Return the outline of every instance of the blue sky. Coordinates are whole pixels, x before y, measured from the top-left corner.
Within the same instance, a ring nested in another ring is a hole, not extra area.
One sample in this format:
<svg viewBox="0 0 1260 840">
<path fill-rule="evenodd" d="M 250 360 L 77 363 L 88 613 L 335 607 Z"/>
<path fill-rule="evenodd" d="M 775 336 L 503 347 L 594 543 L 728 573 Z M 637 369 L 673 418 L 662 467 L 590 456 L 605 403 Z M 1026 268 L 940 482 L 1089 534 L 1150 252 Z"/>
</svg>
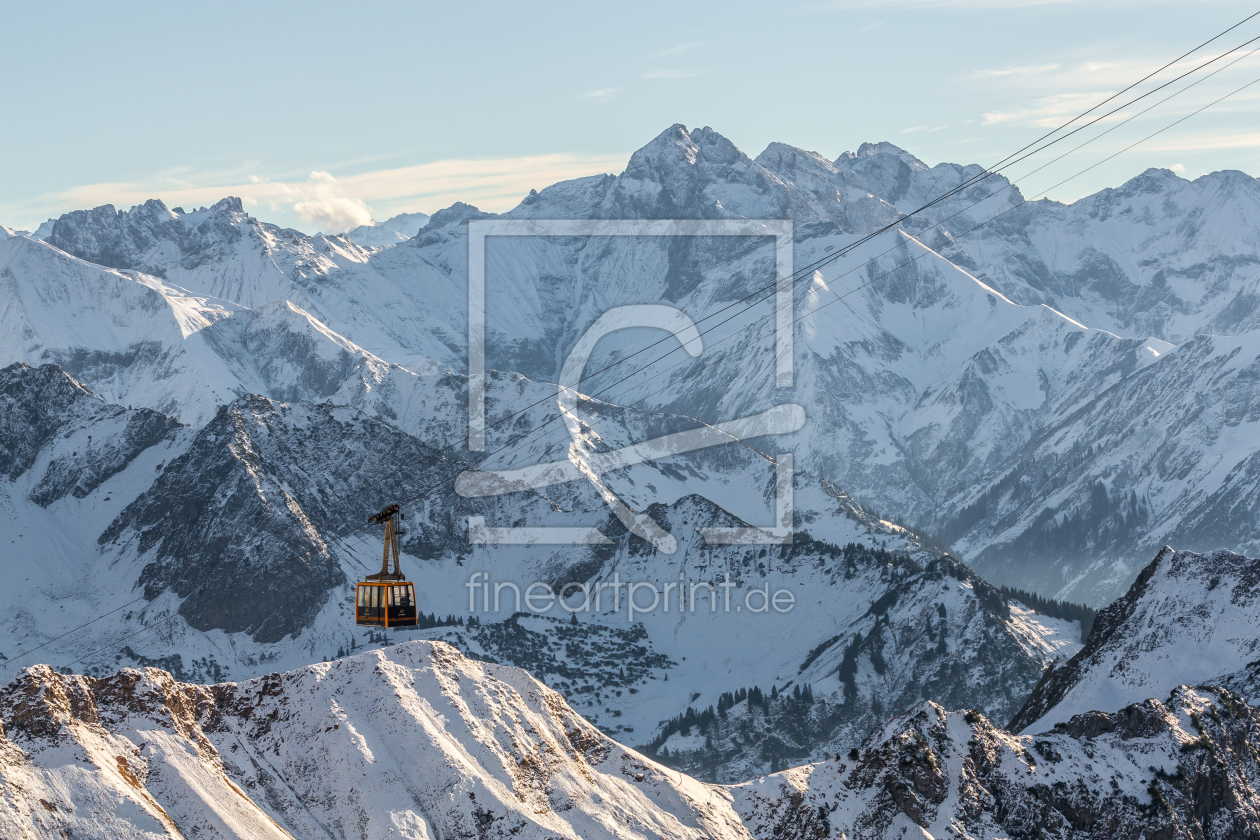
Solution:
<svg viewBox="0 0 1260 840">
<path fill-rule="evenodd" d="M 189 208 L 239 194 L 256 216 L 311 232 L 411 210 L 431 212 L 460 198 L 495 212 L 511 208 L 524 193 L 565 178 L 621 170 L 628 155 L 674 122 L 715 128 L 753 156 L 775 139 L 834 157 L 864 141 L 890 140 L 929 162 L 993 163 L 1056 124 L 1256 10 L 1241 2 L 957 0 L 820 0 L 776 3 L 230 3 L 7 4 L 0 36 L 4 129 L 0 134 L 0 223 L 25 229 L 67 210 L 110 202 L 122 208 L 152 196 Z M 1260 84 L 1049 193 L 1068 201 L 1121 182 L 1151 166 L 1170 167 L 1189 178 L 1227 167 L 1260 176 Z M 1260 75 L 1259 52 L 1021 184 L 1030 196 Z M 1259 17 L 1209 48 L 1220 53 L 1260 34 Z"/>
</svg>

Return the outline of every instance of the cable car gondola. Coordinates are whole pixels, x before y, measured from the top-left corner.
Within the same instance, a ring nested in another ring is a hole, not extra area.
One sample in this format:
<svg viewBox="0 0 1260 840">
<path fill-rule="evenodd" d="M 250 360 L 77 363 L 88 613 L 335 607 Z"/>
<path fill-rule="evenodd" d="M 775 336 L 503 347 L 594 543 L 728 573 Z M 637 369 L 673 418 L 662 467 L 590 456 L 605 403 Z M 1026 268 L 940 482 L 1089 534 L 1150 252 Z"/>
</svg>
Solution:
<svg viewBox="0 0 1260 840">
<path fill-rule="evenodd" d="M 399 566 L 398 523 L 404 518 L 397 504 L 391 504 L 370 519 L 373 523 L 386 525 L 381 572 L 367 577 L 357 585 L 356 600 L 356 625 L 388 628 L 417 627 L 417 609 L 414 583 L 405 580 Z"/>
</svg>

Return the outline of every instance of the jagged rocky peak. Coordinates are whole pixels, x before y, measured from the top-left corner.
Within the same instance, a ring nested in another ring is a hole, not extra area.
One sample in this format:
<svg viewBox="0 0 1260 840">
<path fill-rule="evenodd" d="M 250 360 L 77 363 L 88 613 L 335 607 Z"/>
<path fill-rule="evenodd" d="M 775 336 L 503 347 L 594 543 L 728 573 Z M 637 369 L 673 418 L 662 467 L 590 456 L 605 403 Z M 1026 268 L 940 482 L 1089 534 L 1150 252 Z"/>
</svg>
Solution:
<svg viewBox="0 0 1260 840">
<path fill-rule="evenodd" d="M 35 368 L 18 362 L 0 371 L 0 473 L 13 482 L 32 470 L 20 489 L 29 501 L 43 508 L 70 495 L 83 499 L 111 477 L 122 471 L 142 452 L 173 436 L 180 424 L 172 418 L 150 409 L 132 409 L 107 403 L 52 363 Z"/>
<path fill-rule="evenodd" d="M 836 166 L 819 153 L 805 150 L 785 144 L 776 142 L 771 144 L 755 159 L 757 163 L 776 175 L 781 180 L 807 192 L 822 201 L 841 201 L 846 198 L 860 198 L 860 196 L 847 196 L 841 191 L 845 184 Z"/>
<path fill-rule="evenodd" d="M 420 228 L 417 235 L 450 227 L 464 224 L 471 219 L 487 218 L 495 215 L 480 211 L 477 207 L 458 200 L 453 204 L 432 214 L 424 226 Z"/>
<path fill-rule="evenodd" d="M 251 394 L 222 407 L 179 457 L 167 464 L 149 489 L 128 505 L 98 540 L 103 545 L 131 545 L 149 560 L 139 579 L 150 601 L 169 589 L 183 600 L 179 612 L 195 629 L 245 633 L 262 642 L 276 642 L 307 627 L 323 609 L 331 592 L 346 580 L 328 536 L 363 520 L 363 510 L 383 508 L 391 491 L 368 477 L 393 473 L 399 464 L 413 465 L 404 483 L 417 486 L 432 478 L 431 449 L 417 439 L 351 408 L 328 405 L 286 404 Z M 243 588 L 235 584 L 256 575 L 255 583 Z M 230 597 L 207 597 L 230 589 Z M 276 573 L 259 575 L 262 569 L 274 569 Z"/>
<path fill-rule="evenodd" d="M 0 473 L 13 480 L 32 466 L 41 448 L 54 438 L 66 423 L 105 403 L 54 364 L 32 367 L 23 363 L 14 363 L 0 370 Z"/>
<path fill-rule="evenodd" d="M 1246 681 L 1245 668 L 1260 657 L 1260 561 L 1224 550 L 1201 554 L 1164 547 L 1141 573 L 1125 595 L 1098 614 L 1085 647 L 1069 660 L 1048 670 L 1009 727 L 1013 730 L 1038 731 L 1092 709 L 1112 708 L 1152 696 L 1161 696 L 1177 685 L 1213 679 L 1229 684 L 1237 672 L 1239 681 Z"/>
<path fill-rule="evenodd" d="M 1226 689 L 1180 687 L 1164 701 L 1146 700 L 1113 713 L 1091 712 L 1074 717 L 1047 734 L 1012 736 L 975 712 L 950 712 L 927 702 L 885 723 L 859 748 L 821 763 L 800 767 L 731 788 L 739 812 L 758 840 L 843 836 L 859 840 L 904 836 L 989 838 L 1028 837 L 1066 840 L 1155 837 L 1252 837 L 1260 817 L 1260 799 L 1250 782 L 1260 770 L 1260 756 L 1252 745 L 1260 735 L 1260 712 Z"/>
<path fill-rule="evenodd" d="M 779 190 L 782 185 L 770 172 L 743 153 L 727 138 L 708 127 L 690 130 L 677 123 L 633 154 L 618 182 L 616 204 L 620 207 L 634 206 L 643 216 L 664 218 L 677 217 L 721 218 L 735 216 L 766 218 L 774 202 L 768 194 Z M 730 188 L 737 186 L 751 188 L 753 194 L 744 196 Z"/>
<path fill-rule="evenodd" d="M 708 218 L 795 219 L 799 224 L 828 219 L 848 225 L 853 210 L 843 205 L 843 200 L 868 198 L 865 191 L 849 197 L 838 192 L 846 187 L 834 165 L 821 156 L 782 144 L 773 144 L 753 161 L 730 140 L 709 127 L 691 129 L 676 123 L 633 154 L 622 174 L 593 176 L 557 184 L 527 197 L 511 214 L 545 218 Z"/>
<path fill-rule="evenodd" d="M 373 248 L 387 247 L 412 238 L 428 223 L 430 215 L 420 212 L 399 214 L 381 222 L 374 221 L 346 231 L 343 236 L 361 246 Z"/>
<path fill-rule="evenodd" d="M 172 243 L 177 247 L 184 267 L 192 268 L 221 253 L 222 247 L 238 240 L 250 230 L 263 224 L 248 215 L 238 197 L 226 197 L 210 207 L 188 212 L 178 208 L 170 209 L 159 199 L 151 199 L 126 211 L 120 211 L 109 205 L 64 214 L 57 220 L 47 241 L 62 250 L 91 262 L 114 268 L 134 269 L 164 277 L 170 267 L 163 255 L 152 253 L 161 243 Z"/>
<path fill-rule="evenodd" d="M 511 837 L 660 838 L 664 840 L 750 840 L 726 793 L 669 770 L 607 738 L 571 709 L 559 695 L 521 670 L 468 660 L 446 644 L 417 641 L 245 682 L 206 686 L 179 683 L 163 670 L 125 670 L 100 680 L 61 674 L 46 666 L 31 667 L 0 692 L 0 779 L 9 793 L 0 812 L 0 836 L 70 836 L 91 840 L 159 836 L 242 838 L 476 837 L 488 840 Z"/>
<path fill-rule="evenodd" d="M 660 219 L 783 218 L 794 210 L 781 182 L 774 174 L 748 157 L 729 140 L 709 127 L 691 130 L 676 123 L 633 154 L 620 176 L 601 175 L 562 182 L 528 196 L 511 214 L 539 218 L 591 218 Z"/>
<path fill-rule="evenodd" d="M 867 159 L 883 156 L 891 156 L 916 169 L 925 170 L 929 167 L 912 154 L 888 141 L 862 143 L 856 152 L 844 152 L 835 161 L 836 167 L 851 167 Z"/>
<path fill-rule="evenodd" d="M 1254 261 L 1256 238 L 1253 232 L 1260 221 L 1260 180 L 1238 170 L 1223 170 L 1205 174 L 1191 181 L 1167 169 L 1151 168 L 1114 188 L 1106 188 L 1071 205 L 1070 215 L 1087 217 L 1097 222 L 1111 221 L 1165 231 L 1165 235 L 1153 239 L 1147 247 L 1175 258 L 1187 253 L 1191 258 L 1186 267 L 1204 263 L 1205 254 L 1194 252 L 1196 248 L 1206 249 L 1209 267 L 1222 256 L 1241 256 Z"/>
</svg>

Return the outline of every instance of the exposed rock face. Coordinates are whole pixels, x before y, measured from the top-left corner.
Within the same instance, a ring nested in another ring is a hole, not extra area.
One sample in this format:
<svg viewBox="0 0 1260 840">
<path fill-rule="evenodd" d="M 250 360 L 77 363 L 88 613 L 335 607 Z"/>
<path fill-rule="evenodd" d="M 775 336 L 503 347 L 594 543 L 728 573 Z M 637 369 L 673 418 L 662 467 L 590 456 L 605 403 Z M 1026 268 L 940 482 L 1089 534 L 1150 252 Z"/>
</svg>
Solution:
<svg viewBox="0 0 1260 840">
<path fill-rule="evenodd" d="M 39 472 L 28 495 L 30 501 L 44 508 L 70 494 L 81 499 L 128 466 L 141 452 L 171 437 L 180 426 L 174 419 L 145 408 L 134 410 L 107 404 L 53 364 L 35 368 L 19 363 L 0 370 L 0 473 L 12 481 L 33 468 Z"/>
<path fill-rule="evenodd" d="M 74 633 L 42 654 L 64 662 L 99 653 L 82 667 L 98 675 L 121 664 L 158 665 L 188 680 L 256 674 L 277 658 L 294 665 L 368 644 L 346 608 L 353 580 L 376 569 L 380 552 L 365 516 L 390 501 L 404 500 L 408 511 L 405 571 L 418 582 L 423 612 L 466 619 L 462 625 L 421 631 L 484 659 L 524 667 L 559 690 L 604 730 L 706 780 L 735 781 L 852 746 L 888 713 L 926 698 L 1010 717 L 1055 654 L 1076 649 L 1077 628 L 1010 603 L 961 564 L 921 549 L 912 534 L 880 522 L 837 488 L 802 473 L 794 476 L 796 513 L 811 530 L 769 550 L 705 544 L 696 528 L 747 524 L 692 488 L 708 473 L 771 493 L 774 474 L 761 454 L 734 444 L 688 464 L 688 472 L 642 465 L 614 478 L 621 493 L 678 494 L 672 503 L 650 505 L 653 517 L 680 541 L 675 555 L 662 554 L 626 531 L 586 482 L 486 498 L 462 498 L 449 485 L 467 463 L 354 409 L 239 397 L 201 429 L 177 429 L 169 417 L 106 406 L 50 367 L 42 373 L 115 423 L 117 439 L 132 449 L 112 445 L 99 418 L 68 437 L 63 427 L 23 471 L 15 491 L 61 495 L 49 512 L 63 519 L 68 579 L 55 593 L 81 586 L 85 558 L 99 558 L 100 578 L 87 578 L 100 601 L 79 609 L 107 612 L 141 594 L 147 605 L 112 614 L 80 639 Z M 502 609 L 472 611 L 467 583 L 475 572 L 500 581 L 598 584 L 611 580 L 732 582 L 736 602 L 719 614 L 655 610 L 633 618 L 606 609 L 573 625 L 557 606 L 546 616 L 513 615 L 524 606 L 506 599 Z M 575 514 L 599 524 L 609 544 L 552 548 L 469 545 L 468 516 L 495 523 L 564 521 Z M 171 429 L 158 454 L 123 472 L 116 490 L 97 492 L 95 480 L 39 465 L 80 465 L 89 430 L 95 452 L 123 451 L 133 462 L 136 436 L 127 431 L 148 417 Z M 721 697 L 754 687 L 783 693 L 764 707 L 730 707 L 727 722 L 659 732 L 662 721 L 722 705 Z M 772 584 L 799 598 L 794 612 L 741 616 L 743 591 Z M 664 431 L 613 405 L 584 417 L 602 431 L 614 420 L 640 440 Z M 38 623 L 33 634 L 20 609 L 8 622 L 11 655 L 64 632 Z M 499 375 L 503 387 L 527 399 L 537 385 Z M 600 450 L 624 444 L 608 431 L 588 443 Z M 532 461 L 556 457 L 546 440 L 527 456 Z M 33 420 L 11 439 L 35 439 Z M 502 399 L 490 401 L 491 417 L 505 409 Z M 510 428 L 492 434 L 492 440 L 511 440 Z M 688 429 L 695 421 L 675 417 L 671 422 Z M 748 655 L 733 661 L 731 645 Z"/>
<path fill-rule="evenodd" d="M 823 561 L 835 571 L 834 589 L 863 587 L 862 579 L 891 560 L 892 569 L 883 591 L 837 633 L 804 652 L 786 684 L 756 686 L 760 696 L 745 696 L 754 686 L 727 685 L 725 698 L 710 693 L 659 732 L 649 746 L 649 755 L 703 779 L 733 783 L 851 748 L 896 710 L 908 708 L 927 698 L 952 707 L 980 707 L 1001 720 L 1000 709 L 1016 709 L 1042 673 L 1053 649 L 1036 632 L 1038 618 L 1021 605 L 1011 602 L 952 558 L 940 558 L 920 567 L 903 558 L 850 546 Z M 810 557 L 811 547 L 801 546 L 800 558 Z M 836 596 L 836 611 L 844 611 L 843 599 Z M 795 562 L 792 553 L 778 562 Z"/>
<path fill-rule="evenodd" d="M 1260 561 L 1224 550 L 1203 554 L 1164 548 L 1138 577 L 1126 595 L 1098 614 L 1085 647 L 1069 660 L 1049 669 L 1010 725 L 1013 731 L 1036 731 L 1090 710 L 1112 707 L 1167 692 L 1176 684 L 1208 680 L 1247 690 L 1251 682 L 1246 667 L 1260 656 Z"/>
<path fill-rule="evenodd" d="M 505 216 L 520 219 L 792 219 L 796 269 L 828 258 L 949 191 L 968 185 L 797 284 L 796 397 L 809 407 L 811 426 L 786 443 L 797 462 L 871 506 L 944 537 L 990 580 L 1100 607 L 1123 593 L 1151 552 L 1165 542 L 1201 552 L 1225 542 L 1241 551 L 1260 552 L 1260 529 L 1247 513 L 1260 498 L 1255 411 L 1260 301 L 1256 285 L 1260 182 L 1240 172 L 1215 172 L 1190 182 L 1158 169 L 1069 205 L 1025 199 L 1009 182 L 974 165 L 927 165 L 891 143 L 869 143 L 833 158 L 776 142 L 752 159 L 714 129 L 671 126 L 635 153 L 622 172 L 553 184 L 529 195 Z M 350 403 L 414 432 L 432 424 L 408 399 L 379 400 L 381 390 L 409 391 L 394 366 L 418 373 L 462 368 L 467 359 L 467 221 L 487 215 L 464 203 L 436 212 L 412 238 L 369 252 L 346 237 L 307 236 L 260 222 L 232 198 L 189 212 L 152 201 L 123 212 L 104 206 L 57 219 L 49 240 L 57 249 L 117 270 L 147 272 L 166 280 L 161 295 L 112 293 L 66 300 L 70 318 L 35 311 L 47 288 L 27 288 L 30 273 L 59 277 L 66 267 L 7 256 L 39 242 L 14 236 L 0 244 L 0 276 L 11 271 L 18 306 L 0 289 L 0 326 L 24 340 L 0 345 L 0 361 L 55 362 L 115 403 L 144 405 L 198 426 L 240 393 Z M 699 321 L 766 286 L 776 268 L 767 237 L 658 238 L 516 237 L 486 244 L 488 366 L 551 382 L 582 331 L 611 306 L 669 301 Z M 724 335 L 705 352 L 703 377 L 684 366 L 646 396 L 626 385 L 617 397 L 713 422 L 763 408 L 781 396 L 763 370 L 770 351 L 756 330 Z M 127 335 L 59 335 L 61 323 L 83 323 L 85 310 L 130 323 Z M 604 341 L 594 370 L 643 346 L 621 335 Z M 178 311 L 181 333 L 172 336 L 169 311 Z M 203 339 L 214 358 L 193 358 Z"/>
<path fill-rule="evenodd" d="M 28 670 L 0 692 L 0 776 L 7 793 L 0 802 L 0 834 L 6 837 L 77 837 L 340 838 L 523 837 L 748 838 L 727 793 L 679 775 L 607 738 L 570 709 L 560 696 L 517 669 L 474 663 L 442 643 L 417 642 L 238 684 L 203 686 L 180 683 L 158 669 L 125 670 L 103 680 L 61 675 L 42 665 Z"/>
<path fill-rule="evenodd" d="M 856 839 L 905 836 L 984 838 L 1023 837 L 1048 838 L 1252 838 L 1260 836 L 1260 797 L 1253 782 L 1260 767 L 1260 712 L 1226 689 L 1179 687 L 1166 701 L 1146 700 L 1110 714 L 1095 711 L 1074 717 L 1045 734 L 1012 736 L 975 712 L 948 712 L 929 702 L 891 720 L 854 752 L 733 787 L 738 809 L 758 840 L 841 837 Z"/>
<path fill-rule="evenodd" d="M 400 494 L 398 485 L 380 487 L 382 476 L 397 477 L 414 489 L 437 481 L 451 468 L 433 449 L 415 438 L 351 409 L 276 403 L 260 397 L 245 397 L 222 408 L 214 420 L 197 432 L 186 451 L 166 466 L 148 491 L 128 505 L 97 541 L 103 544 L 134 544 L 135 553 L 150 559 L 140 580 L 150 601 L 169 589 L 182 599 L 181 613 L 193 628 L 247 633 L 263 642 L 276 642 L 307 627 L 346 578 L 327 540 L 348 528 L 361 528 L 364 510 L 378 509 Z"/>
</svg>

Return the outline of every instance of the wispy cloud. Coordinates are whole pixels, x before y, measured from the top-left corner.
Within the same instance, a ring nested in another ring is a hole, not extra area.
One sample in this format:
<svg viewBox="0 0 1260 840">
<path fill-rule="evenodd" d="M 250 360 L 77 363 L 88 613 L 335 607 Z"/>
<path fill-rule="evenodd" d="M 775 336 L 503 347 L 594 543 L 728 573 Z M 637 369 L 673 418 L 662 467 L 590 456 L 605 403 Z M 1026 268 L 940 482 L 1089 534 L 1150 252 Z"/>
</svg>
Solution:
<svg viewBox="0 0 1260 840">
<path fill-rule="evenodd" d="M 321 170 L 298 179 L 271 179 L 240 172 L 218 173 L 166 172 L 138 181 L 87 184 L 47 195 L 35 206 L 0 208 L 6 215 L 42 219 L 71 210 L 110 204 L 124 208 L 158 197 L 170 206 L 194 207 L 211 204 L 228 195 L 238 196 L 251 208 L 288 212 L 327 232 L 347 229 L 372 217 L 383 218 L 405 210 L 436 210 L 460 200 L 497 213 L 513 208 L 532 187 L 540 189 L 556 182 L 599 173 L 622 171 L 629 154 L 589 155 L 556 154 L 524 157 L 489 159 L 455 159 L 335 177 Z"/>
<path fill-rule="evenodd" d="M 859 34 L 872 31 L 884 25 L 884 21 L 876 21 L 878 22 L 869 23 L 860 27 L 860 28 L 855 31 Z"/>
<path fill-rule="evenodd" d="M 600 100 L 607 100 L 619 89 L 615 87 L 609 87 L 586 92 L 581 94 L 582 98 Z"/>
<path fill-rule="evenodd" d="M 1177 137 L 1159 141 L 1146 147 L 1148 151 L 1171 152 L 1178 152 L 1260 148 L 1260 133 L 1247 133 L 1221 134 L 1213 132 L 1207 132 L 1201 134 Z"/>
<path fill-rule="evenodd" d="M 969 79 L 999 78 L 1013 76 L 1023 76 L 1038 75 L 1058 70 L 1061 65 L 1056 63 L 1050 63 L 1041 65 L 1031 65 L 989 69 L 977 71 L 968 76 Z"/>
<path fill-rule="evenodd" d="M 1040 98 L 1029 106 L 1009 111 L 996 111 L 982 114 L 982 122 L 989 125 L 1003 123 L 1024 122 L 1043 127 L 1057 126 L 1065 117 L 1076 115 L 1106 98 L 1106 93 L 1090 92 L 1092 93 L 1064 93 Z"/>
<path fill-rule="evenodd" d="M 642 74 L 641 78 L 646 79 L 670 79 L 691 78 L 699 75 L 705 71 L 699 70 L 659 69 L 654 69 Z"/>
<path fill-rule="evenodd" d="M 927 126 L 920 125 L 913 127 L 901 129 L 899 133 L 915 133 L 927 130 Z"/>
<path fill-rule="evenodd" d="M 700 46 L 704 45 L 708 41 L 697 41 L 699 42 L 682 43 L 662 51 L 655 53 L 653 57 L 664 57 L 676 55 L 686 52 Z"/>
</svg>

